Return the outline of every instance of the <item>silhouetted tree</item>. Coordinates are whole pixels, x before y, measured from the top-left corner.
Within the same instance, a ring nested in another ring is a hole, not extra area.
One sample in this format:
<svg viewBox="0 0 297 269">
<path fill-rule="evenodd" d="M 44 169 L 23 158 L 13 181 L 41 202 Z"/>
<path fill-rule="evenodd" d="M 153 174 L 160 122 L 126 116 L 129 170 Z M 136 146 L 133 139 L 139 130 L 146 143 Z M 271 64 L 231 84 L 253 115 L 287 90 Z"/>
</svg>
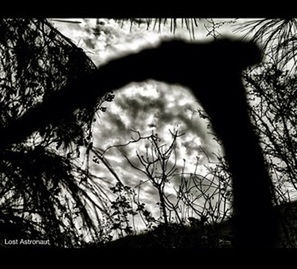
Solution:
<svg viewBox="0 0 297 269">
<path fill-rule="evenodd" d="M 127 56 L 110 62 L 99 69 L 69 83 L 61 90 L 53 95 L 41 104 L 37 105 L 5 128 L 1 133 L 4 138 L 1 143 L 2 148 L 25 138 L 34 131 L 43 128 L 49 124 L 57 124 L 61 118 L 69 118 L 76 109 L 91 106 L 98 97 L 107 93 L 107 89 L 112 90 L 117 89 L 132 81 L 138 82 L 147 79 L 154 79 L 171 83 L 177 83 L 191 88 L 213 122 L 215 131 L 224 143 L 226 154 L 233 176 L 234 202 L 234 208 L 238 223 L 236 227 L 238 231 L 238 245 L 246 244 L 250 246 L 256 242 L 261 246 L 269 245 L 273 239 L 273 225 L 269 179 L 265 169 L 260 149 L 249 123 L 245 98 L 245 93 L 241 85 L 241 71 L 249 65 L 257 63 L 260 59 L 260 53 L 252 44 L 222 40 L 217 42 L 202 44 L 192 44 L 180 41 L 164 42 L 158 49 L 148 49 L 136 54 Z M 248 167 L 244 164 L 239 147 L 250 161 L 254 160 L 253 165 L 256 172 L 249 174 Z M 249 187 L 253 178 L 254 200 L 248 206 L 249 196 L 246 191 Z M 189 63 L 190 58 L 194 62 L 200 63 L 194 71 L 192 67 L 185 68 Z M 123 70 L 130 70 L 133 75 L 129 77 Z M 201 74 L 202 79 L 197 82 L 196 77 L 197 73 Z M 82 96 L 82 88 L 87 89 L 86 94 Z M 250 218 L 251 214 L 256 216 L 257 221 Z M 241 137 L 248 139 L 243 145 Z M 218 78 L 215 81 L 211 79 L 214 75 Z M 117 80 L 113 79 L 114 74 L 117 74 Z M 238 136 L 234 136 L 235 132 L 240 132 Z M 56 107 L 54 111 L 50 108 Z M 234 98 L 236 102 L 231 101 Z"/>
</svg>

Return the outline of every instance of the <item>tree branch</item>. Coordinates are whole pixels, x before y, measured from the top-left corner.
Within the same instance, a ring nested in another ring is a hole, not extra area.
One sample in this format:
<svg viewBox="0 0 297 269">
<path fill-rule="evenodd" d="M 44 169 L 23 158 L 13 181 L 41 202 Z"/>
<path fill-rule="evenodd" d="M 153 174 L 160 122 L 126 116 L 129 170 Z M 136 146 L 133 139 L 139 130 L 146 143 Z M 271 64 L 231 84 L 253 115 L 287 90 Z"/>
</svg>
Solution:
<svg viewBox="0 0 297 269">
<path fill-rule="evenodd" d="M 199 73 L 201 80 L 201 85 L 207 85 L 217 73 L 222 73 L 225 68 L 229 72 L 237 72 L 243 68 L 258 61 L 259 55 L 255 47 L 247 43 L 235 41 L 225 40 L 209 43 L 188 43 L 183 41 L 175 40 L 164 42 L 157 48 L 151 48 L 111 61 L 90 74 L 87 74 L 72 82 L 59 91 L 52 94 L 48 99 L 29 110 L 20 118 L 10 123 L 4 128 L 0 129 L 0 148 L 6 147 L 14 143 L 22 142 L 35 131 L 49 124 L 58 124 L 62 119 L 70 116 L 76 109 L 90 106 L 95 104 L 95 101 L 109 91 L 118 89 L 132 82 L 140 82 L 149 79 L 153 79 L 170 83 L 177 83 L 188 87 L 196 78 Z M 257 55 L 255 59 L 248 58 L 243 60 L 248 51 L 255 51 Z"/>
</svg>

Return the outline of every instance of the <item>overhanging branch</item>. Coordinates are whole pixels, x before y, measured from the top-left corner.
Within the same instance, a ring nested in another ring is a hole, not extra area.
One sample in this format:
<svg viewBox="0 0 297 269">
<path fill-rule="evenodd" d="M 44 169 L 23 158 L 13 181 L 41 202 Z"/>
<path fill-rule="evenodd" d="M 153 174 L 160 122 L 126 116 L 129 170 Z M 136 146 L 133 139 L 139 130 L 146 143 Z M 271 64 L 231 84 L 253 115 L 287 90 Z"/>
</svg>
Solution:
<svg viewBox="0 0 297 269">
<path fill-rule="evenodd" d="M 199 81 L 201 86 L 210 84 L 213 79 L 218 79 L 224 74 L 237 72 L 249 65 L 256 63 L 259 59 L 259 51 L 253 46 L 247 43 L 228 40 L 221 40 L 216 42 L 194 43 L 188 43 L 183 41 L 176 40 L 164 42 L 157 48 L 152 48 L 111 61 L 92 73 L 81 78 L 65 87 L 40 104 L 26 112 L 23 116 L 9 124 L 4 128 L 0 129 L 0 148 L 8 147 L 12 144 L 21 142 L 33 132 L 49 124 L 56 124 L 62 119 L 67 117 L 77 109 L 80 108 L 93 105 L 98 98 L 103 97 L 106 92 L 120 88 L 132 82 L 138 82 L 150 79 L 162 81 L 169 83 L 177 83 L 186 86 L 191 86 Z M 256 55 L 256 58 L 246 58 L 246 55 Z"/>
</svg>

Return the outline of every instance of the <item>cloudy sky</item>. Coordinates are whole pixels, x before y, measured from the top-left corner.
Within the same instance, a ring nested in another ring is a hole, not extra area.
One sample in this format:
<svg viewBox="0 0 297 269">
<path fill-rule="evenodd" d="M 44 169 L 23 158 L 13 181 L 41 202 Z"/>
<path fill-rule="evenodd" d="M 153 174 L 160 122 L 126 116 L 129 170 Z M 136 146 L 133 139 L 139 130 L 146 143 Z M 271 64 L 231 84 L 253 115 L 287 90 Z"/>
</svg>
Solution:
<svg viewBox="0 0 297 269">
<path fill-rule="evenodd" d="M 94 126 L 94 145 L 103 150 L 113 145 L 125 144 L 137 136 L 137 131 L 142 136 L 148 136 L 153 133 L 159 136 L 162 144 L 169 146 L 172 140 L 171 131 L 177 130 L 185 135 L 177 140 L 176 153 L 176 167 L 180 173 L 185 163 L 185 172 L 193 173 L 198 162 L 197 173 L 206 174 L 206 166 L 216 162 L 214 154 L 220 154 L 221 149 L 207 127 L 208 122 L 200 117 L 198 111 L 199 105 L 189 90 L 180 86 L 166 84 L 154 81 L 147 81 L 142 83 L 131 84 L 117 91 L 113 102 L 106 104 L 107 109 L 105 113 L 98 112 L 96 124 Z M 98 67 L 109 60 L 156 44 L 162 39 L 172 38 L 173 34 L 170 30 L 170 23 L 161 26 L 161 31 L 152 27 L 148 28 L 146 24 L 132 27 L 129 22 L 120 22 L 104 19 L 69 19 L 69 23 L 56 20 L 51 21 L 55 27 L 76 44 L 83 49 Z M 106 152 L 105 157 L 124 183 L 133 187 L 146 180 L 145 176 L 130 166 L 124 157 L 123 153 L 138 167 L 142 167 L 137 158 L 137 153 L 144 154 L 148 146 L 148 141 L 144 140 L 125 147 L 111 149 Z M 152 185 L 148 183 L 141 185 L 142 191 L 142 199 L 151 205 L 151 211 L 156 210 L 156 192 Z M 212 29 L 205 19 L 199 23 L 195 30 L 195 40 L 204 40 L 212 37 L 206 34 Z M 101 164 L 92 163 L 92 171 L 97 175 L 106 179 L 107 184 L 115 180 L 107 169 Z M 190 40 L 194 39 L 186 27 L 181 27 L 181 20 L 176 29 L 174 36 Z M 174 187 L 179 186 L 178 178 L 173 178 L 172 182 L 168 184 L 167 193 L 174 193 Z M 224 25 L 219 31 L 224 34 L 232 35 L 231 27 L 232 19 L 229 24 Z M 175 161 L 173 157 L 168 164 L 172 166 Z"/>
</svg>

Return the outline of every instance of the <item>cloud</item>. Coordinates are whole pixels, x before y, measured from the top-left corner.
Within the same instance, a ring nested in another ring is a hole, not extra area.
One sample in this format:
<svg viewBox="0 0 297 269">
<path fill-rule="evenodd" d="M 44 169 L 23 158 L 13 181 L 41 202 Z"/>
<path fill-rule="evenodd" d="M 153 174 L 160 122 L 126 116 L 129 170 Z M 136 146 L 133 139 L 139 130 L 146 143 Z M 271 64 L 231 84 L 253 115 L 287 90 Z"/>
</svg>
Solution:
<svg viewBox="0 0 297 269">
<path fill-rule="evenodd" d="M 101 113 L 99 124 L 94 132 L 96 139 L 101 141 L 102 147 L 110 142 L 125 143 L 131 139 L 131 130 L 140 131 L 141 135 L 150 135 L 152 130 L 169 143 L 172 138 L 169 131 L 178 128 L 181 133 L 186 134 L 181 138 L 182 142 L 179 147 L 185 147 L 185 153 L 189 156 L 178 156 L 187 160 L 190 155 L 201 153 L 201 146 L 204 150 L 211 158 L 213 152 L 218 153 L 221 148 L 210 134 L 207 121 L 201 118 L 197 112 L 198 104 L 189 90 L 178 86 L 173 86 L 151 81 L 138 84 L 130 85 L 116 92 L 115 100 L 109 106 L 106 113 Z"/>
</svg>

